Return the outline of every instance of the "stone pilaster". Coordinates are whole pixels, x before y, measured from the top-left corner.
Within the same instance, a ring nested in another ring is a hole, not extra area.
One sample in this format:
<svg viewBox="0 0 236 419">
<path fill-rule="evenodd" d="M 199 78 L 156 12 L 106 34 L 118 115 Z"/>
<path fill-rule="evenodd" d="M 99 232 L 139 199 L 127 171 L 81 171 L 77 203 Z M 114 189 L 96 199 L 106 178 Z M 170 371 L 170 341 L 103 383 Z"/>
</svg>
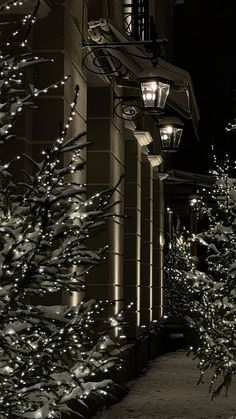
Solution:
<svg viewBox="0 0 236 419">
<path fill-rule="evenodd" d="M 75 92 L 75 86 L 79 85 L 79 92 L 78 101 L 76 109 L 76 113 L 71 126 L 70 133 L 72 136 L 87 130 L 87 82 L 85 74 L 82 70 L 82 59 L 83 55 L 82 48 L 82 42 L 84 34 L 87 29 L 87 13 L 86 2 L 79 2 L 75 0 L 65 1 L 64 38 L 64 70 L 66 75 L 70 75 L 70 77 L 64 88 L 64 114 L 66 119 L 70 110 L 70 105 L 73 100 Z M 69 302 L 72 306 L 77 304 L 84 298 L 85 293 L 81 291 L 80 293 L 74 292 L 69 298 Z M 73 181 L 83 184 L 87 182 L 86 169 L 72 176 Z M 87 151 L 84 150 L 81 155 L 81 160 L 87 160 Z M 72 157 L 68 155 L 67 158 Z"/>
<path fill-rule="evenodd" d="M 164 258 L 163 248 L 164 246 L 164 198 L 163 183 L 159 179 L 157 173 L 154 178 L 153 193 L 153 294 L 152 298 L 153 302 L 153 320 L 158 320 L 162 317 L 163 311 L 163 280 Z"/>
<path fill-rule="evenodd" d="M 153 275 L 153 168 L 146 154 L 142 153 L 141 190 L 141 278 L 140 282 L 141 306 L 140 310 L 141 324 L 147 326 L 152 318 L 152 303 L 153 305 L 152 297 Z"/>
<path fill-rule="evenodd" d="M 113 93 L 110 87 L 94 87 L 90 86 L 88 90 L 88 139 L 94 143 L 87 149 L 87 192 L 88 196 L 105 189 L 115 186 L 124 172 L 124 145 L 122 127 L 124 122 L 113 118 Z M 123 218 L 115 218 L 108 223 L 107 228 L 102 234 L 96 237 L 91 240 L 91 246 L 95 248 L 99 248 L 103 245 L 109 244 L 109 248 L 106 259 L 100 266 L 90 273 L 86 279 L 86 297 L 100 300 L 104 300 L 108 299 L 117 301 L 115 309 L 116 313 L 121 308 L 123 296 L 123 272 L 122 268 L 123 264 Z M 114 212 L 121 215 L 124 214 L 124 203 L 123 181 L 117 188 L 113 196 L 114 201 L 121 201 L 114 208 Z"/>
<path fill-rule="evenodd" d="M 134 337 L 137 335 L 140 324 L 140 292 L 141 254 L 141 147 L 139 143 L 135 138 L 132 132 L 127 130 L 125 146 L 125 214 L 127 217 L 125 221 L 124 254 L 124 294 L 125 306 L 133 302 L 132 308 L 126 313 L 128 323 L 127 332 L 128 335 Z"/>
</svg>

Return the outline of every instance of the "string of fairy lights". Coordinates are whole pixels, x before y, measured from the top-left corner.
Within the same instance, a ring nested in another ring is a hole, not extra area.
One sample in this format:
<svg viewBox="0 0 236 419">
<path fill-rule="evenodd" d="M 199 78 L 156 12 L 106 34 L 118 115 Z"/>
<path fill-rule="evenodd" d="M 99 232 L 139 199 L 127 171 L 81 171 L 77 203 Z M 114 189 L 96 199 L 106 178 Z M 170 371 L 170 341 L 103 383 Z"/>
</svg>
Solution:
<svg viewBox="0 0 236 419">
<path fill-rule="evenodd" d="M 22 6 L 28 1 L 26 0 L 9 0 L 5 2 L 0 6 L 0 11 L 11 11 L 16 7 Z"/>
</svg>

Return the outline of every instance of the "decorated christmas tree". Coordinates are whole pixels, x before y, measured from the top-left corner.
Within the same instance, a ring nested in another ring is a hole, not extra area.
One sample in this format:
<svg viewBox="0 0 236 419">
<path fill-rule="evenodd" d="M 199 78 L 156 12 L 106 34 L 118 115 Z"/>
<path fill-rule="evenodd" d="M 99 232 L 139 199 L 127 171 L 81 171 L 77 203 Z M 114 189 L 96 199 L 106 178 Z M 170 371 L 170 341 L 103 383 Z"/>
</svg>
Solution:
<svg viewBox="0 0 236 419">
<path fill-rule="evenodd" d="M 195 296 L 192 300 L 191 307 L 190 321 L 197 331 L 199 336 L 199 343 L 193 350 L 200 361 L 199 366 L 202 371 L 200 381 L 203 379 L 204 373 L 207 369 L 212 369 L 212 377 L 211 388 L 214 396 L 218 394 L 224 386 L 227 390 L 236 372 L 236 333 L 235 329 L 236 317 L 236 290 L 235 283 L 236 265 L 235 261 L 236 247 L 236 188 L 235 169 L 227 156 L 222 163 L 218 164 L 215 157 L 215 170 L 211 172 L 215 179 L 215 184 L 208 194 L 208 204 L 203 209 L 203 215 L 208 218 L 208 226 L 202 233 L 198 235 L 197 240 L 205 247 L 205 259 L 203 265 L 203 272 L 191 271 L 186 275 Z"/>
<path fill-rule="evenodd" d="M 122 320 L 121 314 L 106 318 L 104 313 L 110 302 L 87 301 L 75 307 L 38 305 L 36 301 L 47 301 L 49 294 L 79 292 L 84 289 L 84 275 L 103 261 L 107 246 L 97 249 L 87 248 L 87 240 L 106 228 L 106 220 L 115 216 L 112 199 L 116 187 L 86 198 L 86 185 L 71 180 L 73 175 L 86 167 L 80 156 L 81 151 L 87 146 L 86 133 L 80 133 L 71 138 L 67 135 L 75 112 L 79 90 L 77 85 L 67 121 L 50 149 L 43 152 L 42 160 L 36 162 L 29 156 L 24 156 L 35 166 L 32 173 L 25 173 L 25 182 L 16 182 L 12 174 L 15 158 L 10 162 L 0 164 L 0 312 L 1 324 L 0 347 L 0 417 L 4 419 L 31 418 L 59 418 L 73 414 L 78 418 L 89 417 L 91 413 L 90 404 L 102 405 L 109 398 L 115 398 L 117 388 L 108 375 L 109 370 L 122 367 L 117 347 L 109 333 L 111 328 L 118 329 Z M 28 84 L 26 70 L 48 61 L 34 56 L 27 51 L 27 37 L 36 18 L 39 1 L 33 13 L 24 17 L 21 27 L 13 32 L 14 43 L 8 42 L 3 46 L 0 61 L 0 142 L 3 151 L 5 142 L 10 139 L 12 126 L 25 107 L 34 107 L 33 97 L 48 91 L 49 86 L 39 91 L 33 81 Z M 13 6 L 21 2 L 11 1 L 4 4 L 4 8 Z M 65 82 L 66 78 L 50 87 L 54 88 Z"/>
</svg>

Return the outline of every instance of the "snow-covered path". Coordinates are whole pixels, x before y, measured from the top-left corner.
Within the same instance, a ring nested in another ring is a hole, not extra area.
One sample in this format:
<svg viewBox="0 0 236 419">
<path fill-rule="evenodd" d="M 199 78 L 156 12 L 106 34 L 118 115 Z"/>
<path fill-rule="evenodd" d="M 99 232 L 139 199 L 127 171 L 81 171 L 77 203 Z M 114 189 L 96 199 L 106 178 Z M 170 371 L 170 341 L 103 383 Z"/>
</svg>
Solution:
<svg viewBox="0 0 236 419">
<path fill-rule="evenodd" d="M 196 367 L 196 361 L 193 361 L 191 357 L 186 357 L 186 351 L 178 351 L 176 352 L 167 354 L 152 361 L 148 370 L 143 376 L 134 381 L 129 385 L 130 391 L 126 397 L 118 404 L 96 415 L 95 419 L 149 419 L 153 418 L 158 419 L 214 419 L 220 418 L 225 419 L 233 419 L 236 414 L 236 379 L 231 387 L 227 398 L 224 393 L 212 401 L 208 391 L 210 381 L 206 379 L 204 384 L 197 385 L 197 381 L 199 377 L 199 371 Z"/>
</svg>

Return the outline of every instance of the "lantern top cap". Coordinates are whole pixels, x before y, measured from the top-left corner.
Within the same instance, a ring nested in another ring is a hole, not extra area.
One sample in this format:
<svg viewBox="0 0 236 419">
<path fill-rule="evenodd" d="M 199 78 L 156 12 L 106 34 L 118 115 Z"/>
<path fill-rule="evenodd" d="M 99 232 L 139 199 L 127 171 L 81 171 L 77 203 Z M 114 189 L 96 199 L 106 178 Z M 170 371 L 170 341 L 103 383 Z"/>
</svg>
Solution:
<svg viewBox="0 0 236 419">
<path fill-rule="evenodd" d="M 153 78 L 153 80 L 158 79 L 158 80 L 170 85 L 174 83 L 174 79 L 169 77 L 166 73 L 167 72 L 158 66 L 156 67 L 155 67 L 143 70 L 138 76 L 137 79 L 140 80 L 144 80 L 151 81 Z"/>
<path fill-rule="evenodd" d="M 184 127 L 184 123 L 178 118 L 174 116 L 167 116 L 163 118 L 158 122 L 159 127 L 160 126 L 163 126 L 170 125 L 181 128 Z"/>
</svg>

